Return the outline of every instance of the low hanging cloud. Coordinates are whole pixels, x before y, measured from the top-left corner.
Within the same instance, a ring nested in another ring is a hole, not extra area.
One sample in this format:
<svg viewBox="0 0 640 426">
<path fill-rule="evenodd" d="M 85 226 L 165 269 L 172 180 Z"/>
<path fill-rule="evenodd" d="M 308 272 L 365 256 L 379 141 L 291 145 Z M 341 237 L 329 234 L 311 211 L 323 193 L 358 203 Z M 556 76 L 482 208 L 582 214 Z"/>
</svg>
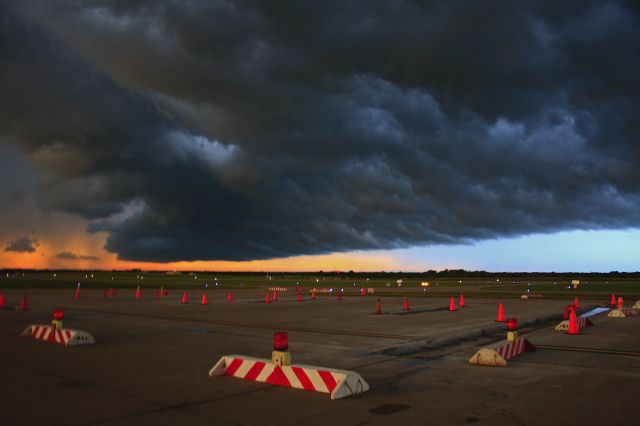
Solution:
<svg viewBox="0 0 640 426">
<path fill-rule="evenodd" d="M 39 203 L 46 209 L 74 214 L 89 221 L 89 232 L 107 232 L 106 249 L 127 260 L 168 261 L 206 259 L 247 260 L 351 250 L 385 249 L 424 244 L 470 243 L 477 240 L 574 229 L 620 229 L 640 226 L 640 145 L 636 144 L 640 128 L 640 11 L 634 1 L 584 1 L 578 9 L 566 2 L 509 2 L 475 3 L 388 1 L 274 5 L 262 1 L 220 2 L 203 1 L 147 3 L 131 2 L 6 2 L 0 2 L 4 43 L 0 52 L 0 139 L 19 147 L 38 172 Z"/>
<path fill-rule="evenodd" d="M 65 260 L 90 260 L 95 261 L 99 260 L 99 258 L 95 256 L 82 255 L 78 255 L 74 253 L 70 252 L 61 252 L 56 255 L 57 260 L 58 259 Z"/>
<path fill-rule="evenodd" d="M 39 245 L 38 238 L 31 238 L 27 236 L 22 236 L 8 243 L 4 250 L 6 252 L 29 253 L 34 253 Z"/>
</svg>

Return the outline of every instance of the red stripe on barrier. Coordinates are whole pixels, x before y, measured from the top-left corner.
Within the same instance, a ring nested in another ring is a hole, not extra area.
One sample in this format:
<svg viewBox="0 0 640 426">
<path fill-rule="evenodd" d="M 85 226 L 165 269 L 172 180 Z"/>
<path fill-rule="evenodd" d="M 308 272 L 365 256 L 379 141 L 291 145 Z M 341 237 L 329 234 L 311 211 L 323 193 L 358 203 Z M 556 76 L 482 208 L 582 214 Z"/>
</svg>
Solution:
<svg viewBox="0 0 640 426">
<path fill-rule="evenodd" d="M 273 372 L 269 376 L 265 382 L 271 384 L 283 386 L 287 387 L 291 387 L 290 383 L 280 366 L 276 366 Z"/>
<path fill-rule="evenodd" d="M 292 370 L 300 382 L 303 387 L 303 389 L 308 390 L 314 391 L 316 389 L 315 388 L 307 375 L 302 368 L 298 367 L 291 367 Z"/>
<path fill-rule="evenodd" d="M 337 385 L 337 383 L 330 372 L 322 370 L 318 370 L 318 373 L 324 382 L 328 390 L 331 394 Z"/>
<path fill-rule="evenodd" d="M 254 364 L 249 370 L 244 377 L 244 379 L 249 380 L 255 380 L 260 373 L 263 369 L 265 365 L 265 362 L 264 362 L 259 361 L 254 363 Z"/>
<path fill-rule="evenodd" d="M 66 339 L 67 343 L 70 339 L 71 341 L 72 336 L 72 332 L 70 331 L 65 330 L 66 336 L 67 337 Z"/>
<path fill-rule="evenodd" d="M 37 326 L 32 326 L 32 336 L 35 337 L 36 337 L 37 333 L 39 329 L 39 327 Z"/>
<path fill-rule="evenodd" d="M 230 376 L 234 376 L 234 375 L 238 368 L 242 365 L 243 361 L 242 359 L 236 358 L 235 358 L 226 369 L 224 373 L 225 375 Z"/>
</svg>

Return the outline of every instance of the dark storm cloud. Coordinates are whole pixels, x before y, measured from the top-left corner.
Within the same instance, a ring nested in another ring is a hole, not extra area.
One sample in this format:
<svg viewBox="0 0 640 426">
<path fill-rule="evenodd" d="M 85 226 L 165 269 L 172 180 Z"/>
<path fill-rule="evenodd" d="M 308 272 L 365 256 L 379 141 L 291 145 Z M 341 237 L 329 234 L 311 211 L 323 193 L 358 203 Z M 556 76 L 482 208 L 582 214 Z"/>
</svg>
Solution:
<svg viewBox="0 0 640 426">
<path fill-rule="evenodd" d="M 56 255 L 56 258 L 64 260 L 99 260 L 99 258 L 94 256 L 78 255 L 74 253 L 70 252 L 61 252 Z"/>
<path fill-rule="evenodd" d="M 640 180 L 638 135 L 640 130 L 640 16 L 633 2 L 417 2 L 403 1 L 331 2 L 55 2 L 42 2 L 2 5 L 0 138 L 23 149 L 38 172 L 42 208 L 68 212 L 89 219 L 91 232 L 108 232 L 107 249 L 131 260 L 255 259 L 346 250 L 405 247 L 417 244 L 469 242 L 480 239 L 573 229 L 640 227 Z"/>
<path fill-rule="evenodd" d="M 4 250 L 6 252 L 28 253 L 32 253 L 36 251 L 39 244 L 37 238 L 31 238 L 27 236 L 22 236 L 8 243 Z"/>
<path fill-rule="evenodd" d="M 56 258 L 66 260 L 77 260 L 78 258 L 79 257 L 75 254 L 70 252 L 61 252 L 56 255 Z"/>
</svg>

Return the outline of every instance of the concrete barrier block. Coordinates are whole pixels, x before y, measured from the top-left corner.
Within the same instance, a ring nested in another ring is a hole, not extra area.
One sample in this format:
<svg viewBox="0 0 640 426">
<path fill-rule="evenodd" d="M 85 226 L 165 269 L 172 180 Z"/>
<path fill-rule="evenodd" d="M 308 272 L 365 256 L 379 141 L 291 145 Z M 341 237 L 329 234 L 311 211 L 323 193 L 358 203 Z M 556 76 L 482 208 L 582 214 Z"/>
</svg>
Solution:
<svg viewBox="0 0 640 426">
<path fill-rule="evenodd" d="M 72 346 L 95 344 L 95 340 L 92 335 L 84 331 L 66 328 L 60 329 L 54 329 L 52 326 L 48 325 L 35 324 L 28 327 L 21 333 L 21 337 L 28 337 L 53 343 L 61 344 L 67 347 Z"/>
<path fill-rule="evenodd" d="M 504 340 L 481 349 L 474 354 L 469 360 L 469 364 L 491 366 L 506 366 L 509 359 L 516 357 L 527 351 L 535 351 L 535 347 L 523 337 L 519 337 L 512 341 Z"/>
<path fill-rule="evenodd" d="M 209 376 L 212 377 L 224 375 L 237 378 L 267 383 L 287 387 L 330 394 L 332 400 L 341 398 L 369 391 L 369 386 L 360 375 L 352 371 L 297 364 L 282 366 L 275 364 L 269 360 L 238 355 L 228 355 L 223 357 L 209 370 Z"/>
<path fill-rule="evenodd" d="M 608 317 L 616 317 L 621 318 L 628 317 L 634 315 L 636 315 L 636 313 L 633 309 L 629 308 L 625 308 L 621 309 L 613 309 L 609 312 Z"/>
<path fill-rule="evenodd" d="M 592 326 L 593 324 L 589 318 L 583 318 L 581 317 L 577 319 L 578 327 L 581 330 L 586 327 L 588 326 Z M 562 331 L 566 332 L 568 330 L 569 326 L 569 320 L 562 320 L 555 328 L 556 331 Z"/>
</svg>

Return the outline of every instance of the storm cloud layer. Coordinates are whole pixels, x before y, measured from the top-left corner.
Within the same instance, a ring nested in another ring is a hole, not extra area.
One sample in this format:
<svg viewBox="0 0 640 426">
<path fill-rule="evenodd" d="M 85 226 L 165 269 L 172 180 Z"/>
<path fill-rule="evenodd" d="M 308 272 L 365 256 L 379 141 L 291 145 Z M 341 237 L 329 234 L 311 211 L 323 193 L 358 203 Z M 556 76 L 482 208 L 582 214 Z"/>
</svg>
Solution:
<svg viewBox="0 0 640 426">
<path fill-rule="evenodd" d="M 248 260 L 361 249 L 385 249 L 424 244 L 465 243 L 483 239 L 573 229 L 614 229 L 640 226 L 640 11 L 633 1 L 536 2 L 364 1 L 278 2 L 183 1 L 0 2 L 0 142 L 17 146 L 37 172 L 39 201 L 43 209 L 71 213 L 90 221 L 90 232 L 108 232 L 106 249 L 127 260 Z"/>
</svg>

